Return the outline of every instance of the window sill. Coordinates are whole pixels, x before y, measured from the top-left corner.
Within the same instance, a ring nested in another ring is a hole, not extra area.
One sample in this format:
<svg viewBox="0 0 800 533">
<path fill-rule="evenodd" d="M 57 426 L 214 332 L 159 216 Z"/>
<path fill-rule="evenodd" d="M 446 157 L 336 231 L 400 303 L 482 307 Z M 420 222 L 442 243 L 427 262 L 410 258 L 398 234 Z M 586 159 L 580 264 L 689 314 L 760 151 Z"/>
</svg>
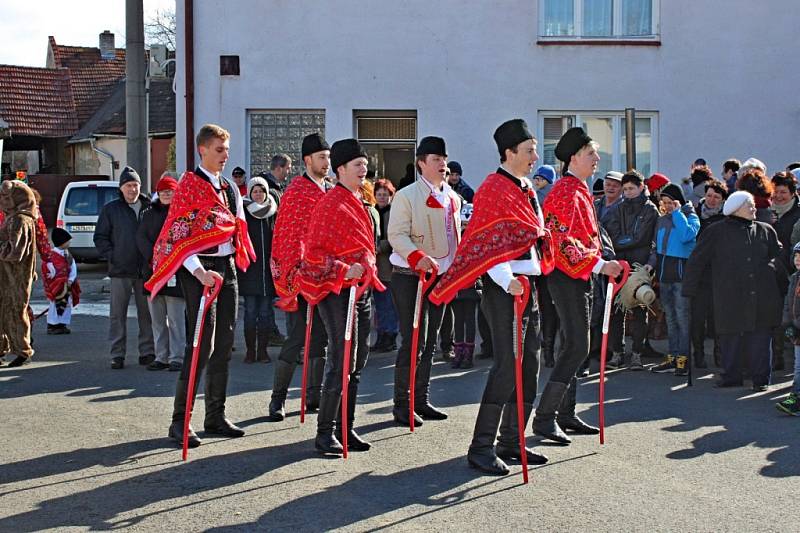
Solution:
<svg viewBox="0 0 800 533">
<path fill-rule="evenodd" d="M 633 46 L 660 47 L 661 43 L 660 39 L 578 39 L 571 38 L 567 39 L 549 38 L 538 38 L 537 44 L 543 46 Z"/>
</svg>

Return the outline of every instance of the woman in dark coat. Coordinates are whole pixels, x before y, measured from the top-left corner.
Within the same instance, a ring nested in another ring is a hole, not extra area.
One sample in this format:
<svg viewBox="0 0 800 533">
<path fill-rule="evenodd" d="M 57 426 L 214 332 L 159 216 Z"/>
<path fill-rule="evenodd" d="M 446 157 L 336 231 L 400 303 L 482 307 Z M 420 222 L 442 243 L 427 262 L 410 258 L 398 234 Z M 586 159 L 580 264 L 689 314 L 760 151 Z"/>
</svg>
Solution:
<svg viewBox="0 0 800 533">
<path fill-rule="evenodd" d="M 171 371 L 180 371 L 183 363 L 186 343 L 186 313 L 182 290 L 177 276 L 173 276 L 154 298 L 148 300 L 155 350 L 155 359 L 146 368 L 155 371 L 167 369 Z M 156 185 L 157 198 L 142 213 L 136 236 L 136 243 L 143 260 L 143 279 L 148 280 L 153 274 L 151 266 L 154 246 L 168 215 L 169 207 L 178 184 L 174 178 L 165 174 Z M 150 291 L 144 290 L 146 295 Z"/>
<path fill-rule="evenodd" d="M 376 200 L 376 208 L 380 221 L 380 236 L 377 248 L 377 256 L 378 276 L 381 281 L 388 289 L 390 285 L 392 273 L 392 266 L 389 260 L 392 249 L 387 237 L 387 231 L 391 202 L 395 192 L 395 188 L 389 180 L 381 179 L 376 181 L 374 188 L 374 193 Z M 382 292 L 373 291 L 373 297 L 375 301 L 375 307 L 377 327 L 377 339 L 371 350 L 377 352 L 385 352 L 397 350 L 396 341 L 399 327 L 397 315 L 392 298 L 391 290 Z"/>
<path fill-rule="evenodd" d="M 269 264 L 271 255 L 272 238 L 277 204 L 270 194 L 267 181 L 260 177 L 253 177 L 248 183 L 248 194 L 243 200 L 250 239 L 253 245 L 257 258 L 246 271 L 237 270 L 239 293 L 245 300 L 244 329 L 246 348 L 245 364 L 257 361 L 267 363 L 271 361 L 267 349 L 271 335 L 277 330 L 273 307 L 273 299 L 276 295 Z"/>
<path fill-rule="evenodd" d="M 705 270 L 711 267 L 712 287 L 716 332 L 720 340 L 722 356 L 722 375 L 716 386 L 723 387 L 740 386 L 742 382 L 742 360 L 747 355 L 751 374 L 754 391 L 766 391 L 771 376 L 770 349 L 771 330 L 781 323 L 782 298 L 778 288 L 775 263 L 780 259 L 782 247 L 773 228 L 767 224 L 756 221 L 756 202 L 750 193 L 738 190 L 725 201 L 723 213 L 727 218 L 705 229 L 686 265 L 686 272 L 683 282 L 683 295 L 698 298 Z"/>
</svg>

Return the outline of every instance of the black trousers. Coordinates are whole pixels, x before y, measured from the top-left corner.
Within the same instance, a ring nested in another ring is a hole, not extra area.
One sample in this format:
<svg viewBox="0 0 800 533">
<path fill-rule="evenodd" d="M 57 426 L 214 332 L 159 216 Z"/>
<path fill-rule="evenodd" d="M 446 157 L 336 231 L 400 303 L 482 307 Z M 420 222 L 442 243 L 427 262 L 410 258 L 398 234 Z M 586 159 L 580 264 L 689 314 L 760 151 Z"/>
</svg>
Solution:
<svg viewBox="0 0 800 533">
<path fill-rule="evenodd" d="M 298 296 L 298 310 L 287 314 L 287 337 L 280 351 L 279 359 L 285 362 L 294 364 L 304 346 L 305 340 L 306 320 L 308 304 L 302 296 Z M 309 360 L 316 358 L 325 358 L 325 349 L 328 337 L 319 312 L 318 306 L 314 312 L 311 331 L 309 354 Z"/>
<path fill-rule="evenodd" d="M 392 274 L 391 289 L 398 315 L 399 323 L 399 329 L 402 341 L 396 357 L 395 372 L 409 372 L 414 309 L 415 305 L 418 277 L 396 272 Z M 435 338 L 428 348 L 428 333 L 432 331 L 438 331 L 441 325 L 445 305 L 433 305 L 427 298 L 430 291 L 435 286 L 435 282 L 423 296 L 422 303 L 422 310 L 419 320 L 418 352 L 417 356 L 416 388 L 427 388 L 430 376 Z"/>
<path fill-rule="evenodd" d="M 644 346 L 644 342 L 647 334 L 647 312 L 645 308 L 641 307 L 636 307 L 630 311 L 632 316 L 628 322 L 630 327 L 628 332 L 631 336 L 633 341 L 632 352 L 641 354 Z M 626 327 L 625 320 L 626 312 L 614 304 L 612 310 L 611 319 L 609 327 L 609 345 L 613 353 L 619 353 L 624 351 L 624 339 L 626 331 Z"/>
<path fill-rule="evenodd" d="M 769 385 L 771 378 L 771 352 L 770 348 L 771 330 L 765 330 L 726 335 L 720 335 L 721 350 L 722 378 L 725 383 L 732 384 L 742 384 L 742 370 L 745 359 L 748 365 L 753 385 Z"/>
<path fill-rule="evenodd" d="M 484 276 L 481 306 L 487 319 L 491 333 L 494 357 L 492 366 L 489 372 L 481 403 L 501 406 L 516 402 L 514 327 L 514 297 L 493 282 L 489 276 Z M 530 276 L 532 294 L 522 316 L 523 328 L 523 402 L 531 405 L 536 398 L 539 372 L 540 343 L 539 338 L 540 320 L 534 281 Z"/>
<path fill-rule="evenodd" d="M 201 258 L 201 263 L 206 270 L 212 270 L 222 275 L 224 280 L 221 291 L 206 315 L 200 346 L 196 377 L 198 379 L 207 366 L 207 374 L 227 374 L 234 340 L 234 329 L 238 308 L 238 291 L 235 269 L 232 256 L 215 258 Z M 193 342 L 200 303 L 204 287 L 195 276 L 188 272 L 184 267 L 177 272 L 185 301 L 187 321 L 184 362 L 181 372 L 181 380 L 188 381 L 193 353 Z"/>
<path fill-rule="evenodd" d="M 553 352 L 555 347 L 556 339 L 560 325 L 558 315 L 551 295 L 547 285 L 548 276 L 535 276 L 536 292 L 538 299 L 541 323 L 542 348 L 547 351 Z"/>
<path fill-rule="evenodd" d="M 592 302 L 592 282 L 578 279 L 573 279 L 559 270 L 555 270 L 549 275 L 548 286 L 556 308 L 564 336 L 564 344 L 548 381 L 562 383 L 568 385 L 576 372 L 587 358 L 589 351 L 589 336 Z"/>
<path fill-rule="evenodd" d="M 455 332 L 454 339 L 455 342 L 465 342 L 474 344 L 476 333 L 476 311 L 479 301 L 474 299 L 457 299 L 452 301 L 449 305 L 453 310 L 454 316 L 454 328 Z"/>
<path fill-rule="evenodd" d="M 455 309 L 452 303 L 444 306 L 443 314 L 441 324 L 438 330 L 438 336 L 440 340 L 440 347 L 443 353 L 449 352 L 453 347 L 455 340 Z M 433 351 L 435 351 L 435 343 L 437 336 L 437 334 L 428 333 L 428 341 L 433 343 Z"/>
<path fill-rule="evenodd" d="M 483 355 L 492 356 L 492 345 L 491 332 L 489 328 L 488 322 L 480 305 L 478 305 L 478 317 L 477 324 L 481 339 L 481 351 Z"/>
<path fill-rule="evenodd" d="M 690 322 L 690 331 L 693 348 L 702 348 L 706 337 L 714 337 L 714 326 L 713 297 L 710 286 L 702 287 L 699 294 L 695 297 L 691 299 Z"/>
<path fill-rule="evenodd" d="M 344 337 L 348 317 L 347 312 L 349 297 L 349 289 L 342 289 L 341 294 L 330 294 L 317 305 L 327 336 L 330 340 L 323 382 L 323 394 L 333 392 L 342 393 L 342 379 L 344 356 Z M 361 372 L 366 364 L 369 352 L 368 339 L 370 331 L 371 293 L 368 289 L 356 302 L 356 315 L 351 336 L 352 342 L 350 352 L 346 356 L 350 358 L 349 369 L 350 383 L 356 385 L 360 382 Z M 349 402 L 354 402 L 356 398 L 351 398 Z"/>
</svg>

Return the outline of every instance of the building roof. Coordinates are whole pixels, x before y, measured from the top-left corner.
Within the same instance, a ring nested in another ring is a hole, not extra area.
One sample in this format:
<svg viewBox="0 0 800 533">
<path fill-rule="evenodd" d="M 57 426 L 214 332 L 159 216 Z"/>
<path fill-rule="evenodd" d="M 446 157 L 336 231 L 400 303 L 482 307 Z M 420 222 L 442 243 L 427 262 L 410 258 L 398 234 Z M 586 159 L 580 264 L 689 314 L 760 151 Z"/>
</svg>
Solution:
<svg viewBox="0 0 800 533">
<path fill-rule="evenodd" d="M 74 142 L 84 140 L 97 135 L 119 135 L 124 136 L 126 132 L 126 111 L 125 84 L 124 80 L 117 83 L 107 100 L 102 105 L 69 141 Z M 175 132 L 175 95 L 172 89 L 172 79 L 164 78 L 152 78 L 150 81 L 148 103 L 149 110 L 148 117 L 148 133 L 152 135 L 163 134 L 171 134 Z"/>
<path fill-rule="evenodd" d="M 54 69 L 18 66 L 0 65 L 0 117 L 7 122 L 12 133 L 19 136 L 34 136 L 55 138 L 70 136 L 78 127 L 78 123 L 69 70 L 65 68 Z"/>
<path fill-rule="evenodd" d="M 110 95 L 118 81 L 124 78 L 126 73 L 125 49 L 115 48 L 114 58 L 102 59 L 99 47 L 66 46 L 57 44 L 53 36 L 48 36 L 48 67 L 67 68 L 70 74 L 70 80 L 78 122 L 81 126 L 92 116 Z"/>
</svg>

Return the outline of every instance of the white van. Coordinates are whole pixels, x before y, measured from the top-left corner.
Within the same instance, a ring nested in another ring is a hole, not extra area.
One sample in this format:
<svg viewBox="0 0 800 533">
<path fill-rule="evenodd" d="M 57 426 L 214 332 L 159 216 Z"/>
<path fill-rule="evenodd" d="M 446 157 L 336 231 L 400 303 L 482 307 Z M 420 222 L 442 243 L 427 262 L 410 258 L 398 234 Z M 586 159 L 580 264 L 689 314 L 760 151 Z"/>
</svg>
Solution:
<svg viewBox="0 0 800 533">
<path fill-rule="evenodd" d="M 94 244 L 93 237 L 100 211 L 105 204 L 118 198 L 120 194 L 118 181 L 82 181 L 69 183 L 63 192 L 59 206 L 56 225 L 70 232 L 73 238 L 69 251 L 78 262 L 92 262 L 104 259 L 100 255 Z"/>
</svg>

